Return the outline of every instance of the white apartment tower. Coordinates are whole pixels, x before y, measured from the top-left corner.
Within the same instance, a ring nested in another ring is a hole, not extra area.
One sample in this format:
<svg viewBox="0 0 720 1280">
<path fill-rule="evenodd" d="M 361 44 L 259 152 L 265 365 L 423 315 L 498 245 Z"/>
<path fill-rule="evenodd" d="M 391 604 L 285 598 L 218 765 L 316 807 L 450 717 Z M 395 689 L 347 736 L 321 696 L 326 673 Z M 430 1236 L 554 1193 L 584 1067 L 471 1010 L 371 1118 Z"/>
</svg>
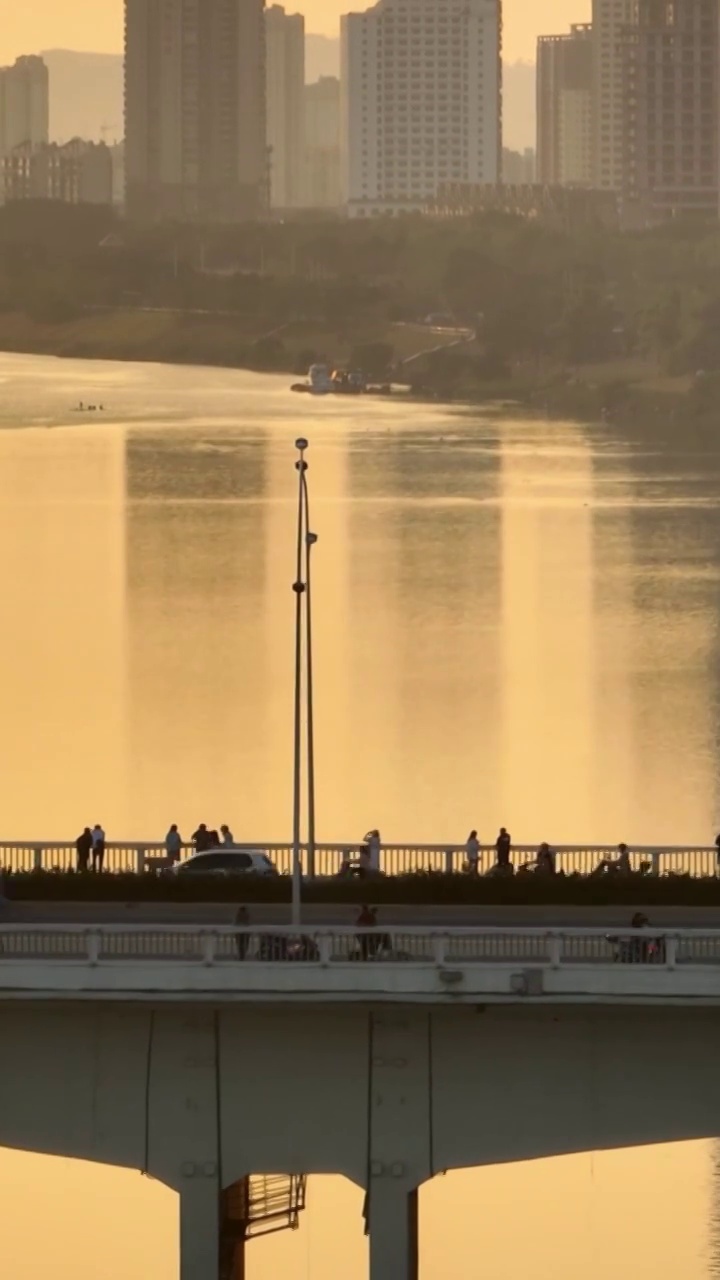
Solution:
<svg viewBox="0 0 720 1280">
<path fill-rule="evenodd" d="M 594 137 L 593 156 L 594 186 L 619 191 L 623 183 L 625 83 L 624 78 L 625 46 L 627 28 L 634 23 L 637 0 L 593 0 L 592 9 L 593 75 L 593 129 Z"/>
<path fill-rule="evenodd" d="M 270 172 L 270 203 L 273 208 L 281 209 L 301 206 L 304 202 L 304 157 L 305 23 L 302 14 L 287 14 L 281 5 L 273 5 L 265 11 L 266 107 L 267 140 Z"/>
<path fill-rule="evenodd" d="M 380 0 L 372 9 L 343 17 L 341 26 L 342 134 L 342 168 L 344 196 L 349 216 L 372 216 L 421 209 L 434 200 L 440 188 L 452 184 L 496 184 L 501 174 L 501 0 Z"/>
</svg>

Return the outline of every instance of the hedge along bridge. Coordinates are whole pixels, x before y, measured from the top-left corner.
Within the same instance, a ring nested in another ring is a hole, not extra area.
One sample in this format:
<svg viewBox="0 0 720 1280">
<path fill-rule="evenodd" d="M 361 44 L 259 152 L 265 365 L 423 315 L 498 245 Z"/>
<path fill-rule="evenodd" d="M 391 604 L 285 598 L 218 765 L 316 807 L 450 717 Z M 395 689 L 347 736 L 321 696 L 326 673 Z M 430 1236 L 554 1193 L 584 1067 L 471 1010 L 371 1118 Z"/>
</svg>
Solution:
<svg viewBox="0 0 720 1280">
<path fill-rule="evenodd" d="M 451 874 L 461 872 L 467 863 L 464 844 L 390 844 L 380 848 L 380 869 L 389 876 L 426 872 Z M 718 852 L 715 846 L 636 846 L 631 846 L 631 862 L 636 871 L 645 863 L 652 875 L 689 874 L 696 877 L 715 876 L 718 865 Z M 76 866 L 77 856 L 74 842 L 26 842 L 0 841 L 0 866 L 13 873 L 40 871 L 68 871 Z M 105 871 L 129 874 L 157 870 L 168 863 L 163 842 L 111 842 L 106 842 Z M 317 843 L 311 848 L 303 844 L 300 852 L 304 876 L 331 877 L 337 875 L 344 861 L 359 860 L 361 842 L 351 843 Z M 572 845 L 553 845 L 557 870 L 570 874 L 588 875 L 604 861 L 617 859 L 617 846 Z M 293 844 L 260 841 L 232 845 L 236 853 L 246 849 L 265 851 L 281 873 L 287 875 L 292 873 Z M 516 868 L 535 859 L 538 843 L 512 845 L 511 860 Z M 481 846 L 478 868 L 482 874 L 489 871 L 496 859 L 495 846 Z M 186 845 L 182 857 L 188 858 L 194 850 Z"/>
</svg>

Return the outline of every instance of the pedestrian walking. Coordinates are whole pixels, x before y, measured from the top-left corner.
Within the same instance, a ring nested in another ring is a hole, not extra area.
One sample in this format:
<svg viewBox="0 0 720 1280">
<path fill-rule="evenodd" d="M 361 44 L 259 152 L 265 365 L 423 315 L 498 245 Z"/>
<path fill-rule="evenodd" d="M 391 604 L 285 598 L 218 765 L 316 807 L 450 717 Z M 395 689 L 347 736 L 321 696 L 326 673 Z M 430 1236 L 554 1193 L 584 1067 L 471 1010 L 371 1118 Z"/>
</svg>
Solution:
<svg viewBox="0 0 720 1280">
<path fill-rule="evenodd" d="M 105 853 L 105 844 L 106 838 L 104 830 L 100 824 L 96 823 L 91 832 L 92 848 L 92 863 L 93 871 L 97 871 L 101 872 L 103 868 Z"/>
<path fill-rule="evenodd" d="M 88 870 L 90 856 L 93 846 L 93 838 L 90 828 L 86 826 L 76 840 L 75 844 L 77 856 L 77 872 L 82 873 Z"/>
<path fill-rule="evenodd" d="M 479 872 L 479 857 L 480 847 L 477 830 L 473 829 L 470 833 L 465 846 L 467 869 L 469 874 L 477 876 Z"/>
</svg>

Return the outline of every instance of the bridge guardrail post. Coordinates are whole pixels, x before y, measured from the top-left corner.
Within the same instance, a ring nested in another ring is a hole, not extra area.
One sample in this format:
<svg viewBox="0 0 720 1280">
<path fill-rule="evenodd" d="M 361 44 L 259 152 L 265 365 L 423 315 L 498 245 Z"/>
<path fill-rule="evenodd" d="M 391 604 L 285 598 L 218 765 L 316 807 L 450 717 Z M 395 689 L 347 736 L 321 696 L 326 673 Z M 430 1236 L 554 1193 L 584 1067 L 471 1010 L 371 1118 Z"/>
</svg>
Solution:
<svg viewBox="0 0 720 1280">
<path fill-rule="evenodd" d="M 332 952 L 333 940 L 330 934 L 323 934 L 318 937 L 317 942 L 319 954 L 319 961 L 322 966 L 326 967 L 330 965 L 332 958 Z"/>
<path fill-rule="evenodd" d="M 141 875 L 145 872 L 145 862 L 146 852 L 144 847 L 141 846 L 136 849 L 136 874 Z"/>
<path fill-rule="evenodd" d="M 434 963 L 439 968 L 443 967 L 446 963 L 447 937 L 443 934 L 434 934 L 432 938 L 432 947 Z"/>
<path fill-rule="evenodd" d="M 43 867 L 43 849 L 35 846 L 33 856 L 33 866 L 35 871 L 42 871 Z"/>
<path fill-rule="evenodd" d="M 216 936 L 214 932 L 205 932 L 202 936 L 202 955 L 203 965 L 210 966 L 214 965 L 216 954 Z"/>
<path fill-rule="evenodd" d="M 101 941 L 101 936 L 99 932 L 95 931 L 87 931 L 86 938 L 87 958 L 90 965 L 97 965 L 100 959 Z"/>
<path fill-rule="evenodd" d="M 675 935 L 666 935 L 665 940 L 665 966 L 669 969 L 674 969 L 677 964 L 678 937 Z"/>
<path fill-rule="evenodd" d="M 548 953 L 548 958 L 551 968 L 556 969 L 560 968 L 562 961 L 562 935 L 558 933 L 551 933 L 547 935 Z"/>
<path fill-rule="evenodd" d="M 454 857 L 455 851 L 452 849 L 445 849 L 445 874 L 450 875 L 453 873 L 454 867 Z"/>
<path fill-rule="evenodd" d="M 651 854 L 651 873 L 655 878 L 661 874 L 661 855 L 659 851 L 653 850 Z"/>
</svg>

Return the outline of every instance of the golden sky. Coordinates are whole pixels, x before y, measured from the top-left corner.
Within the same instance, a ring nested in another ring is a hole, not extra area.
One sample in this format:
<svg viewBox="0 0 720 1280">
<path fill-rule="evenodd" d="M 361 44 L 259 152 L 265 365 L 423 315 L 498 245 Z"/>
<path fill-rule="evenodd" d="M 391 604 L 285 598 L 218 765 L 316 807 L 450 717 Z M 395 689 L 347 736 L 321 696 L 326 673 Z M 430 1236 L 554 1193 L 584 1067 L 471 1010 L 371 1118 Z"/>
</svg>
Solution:
<svg viewBox="0 0 720 1280">
<path fill-rule="evenodd" d="M 22 53 L 53 47 L 115 52 L 122 47 L 122 0 L 27 0 L 23 5 L 14 0 L 0 0 L 0 61 L 5 62 Z M 539 34 L 564 30 L 573 21 L 587 21 L 591 0 L 546 0 L 541 7 L 533 0 L 504 0 L 504 33 L 505 57 L 511 60 L 534 57 L 535 38 Z M 339 14 L 352 8 L 359 9 L 369 7 L 369 0 L 305 0 L 299 7 L 305 13 L 308 31 L 334 35 L 337 31 Z M 297 7 L 286 0 L 285 7 L 290 10 Z"/>
</svg>

